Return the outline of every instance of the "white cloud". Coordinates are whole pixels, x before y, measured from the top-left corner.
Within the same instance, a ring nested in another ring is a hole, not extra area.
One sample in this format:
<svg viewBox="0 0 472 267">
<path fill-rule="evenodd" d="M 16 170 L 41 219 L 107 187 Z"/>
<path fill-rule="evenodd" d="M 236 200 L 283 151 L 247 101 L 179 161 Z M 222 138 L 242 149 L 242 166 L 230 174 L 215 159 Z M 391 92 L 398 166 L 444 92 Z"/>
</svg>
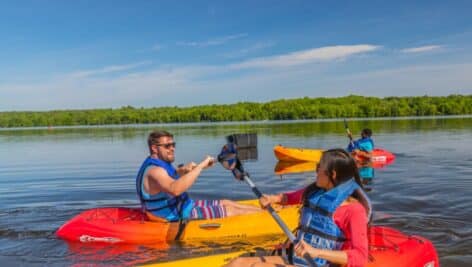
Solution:
<svg viewBox="0 0 472 267">
<path fill-rule="evenodd" d="M 356 88 L 352 93 L 365 95 L 390 96 L 438 95 L 461 94 L 471 95 L 472 89 L 472 63 L 467 63 L 445 64 L 438 63 L 423 65 L 419 64 L 395 68 L 391 68 L 382 70 L 368 71 L 353 73 L 339 77 L 331 84 L 342 85 L 349 85 L 349 88 Z"/>
<path fill-rule="evenodd" d="M 408 67 L 369 71 L 366 62 L 354 66 L 352 61 L 340 61 L 336 59 L 376 50 L 376 46 L 363 45 L 358 46 L 319 48 L 256 60 L 265 64 L 259 64 L 255 70 L 252 64 L 243 64 L 251 61 L 240 62 L 250 71 L 234 72 L 235 64 L 222 66 L 206 66 L 198 65 L 181 67 L 161 66 L 156 69 L 144 71 L 133 69 L 139 63 L 117 66 L 112 66 L 93 71 L 86 71 L 89 75 L 65 75 L 40 82 L 17 82 L 10 84 L 0 83 L 0 110 L 41 110 L 64 109 L 106 108 L 130 105 L 138 107 L 211 104 L 216 103 L 234 103 L 240 101 L 266 101 L 279 98 L 310 96 L 324 96 L 329 97 L 346 95 L 351 93 L 375 96 L 404 95 L 445 95 L 453 93 L 471 94 L 472 86 L 472 63 L 456 64 L 443 64 L 413 65 Z M 91 75 L 90 73 L 106 73 L 119 70 L 124 70 L 116 75 Z M 270 64 L 274 60 L 280 60 L 279 68 L 273 68 Z M 303 64 L 307 62 L 328 62 L 331 64 Z M 282 64 L 284 55 L 291 64 Z M 337 60 L 332 65 L 330 60 Z"/>
<path fill-rule="evenodd" d="M 224 57 L 229 58 L 235 58 L 245 56 L 258 51 L 271 47 L 275 45 L 275 42 L 272 42 L 268 41 L 266 42 L 260 42 L 252 45 L 248 47 L 243 48 L 235 51 L 230 52 L 225 54 Z"/>
<path fill-rule="evenodd" d="M 237 69 L 254 68 L 263 68 L 286 67 L 310 63 L 321 62 L 343 59 L 352 55 L 370 52 L 378 49 L 381 47 L 373 45 L 364 44 L 360 45 L 355 45 L 333 46 L 317 48 L 294 52 L 283 55 L 257 58 L 238 63 L 231 65 L 231 68 Z"/>
<path fill-rule="evenodd" d="M 143 62 L 131 63 L 133 64 L 107 66 L 99 69 L 87 70 L 78 71 L 73 73 L 69 74 L 69 76 L 78 78 L 110 73 L 124 71 L 137 68 L 142 66 L 151 64 L 151 61 L 141 61 Z"/>
<path fill-rule="evenodd" d="M 168 68 L 164 67 L 156 70 L 144 72 L 121 74 L 114 76 L 74 76 L 66 75 L 52 78 L 41 83 L 9 84 L 0 84 L 0 106 L 2 110 L 38 110 L 100 108 L 119 107 L 129 105 L 140 106 L 148 102 L 155 105 L 173 105 L 172 101 L 164 103 L 161 97 L 175 94 L 177 99 L 187 92 L 191 97 L 191 89 L 195 86 L 194 81 L 203 72 L 207 72 L 206 68 Z"/>
<path fill-rule="evenodd" d="M 440 45 L 428 45 L 430 46 L 425 46 L 417 47 L 402 49 L 401 52 L 406 53 L 420 53 L 427 52 L 439 49 L 443 47 Z"/>
<path fill-rule="evenodd" d="M 220 37 L 215 38 L 200 42 L 196 41 L 177 42 L 177 45 L 187 46 L 196 47 L 202 47 L 213 46 L 222 45 L 232 40 L 234 40 L 246 37 L 248 35 L 245 33 L 240 33 L 242 34 L 238 34 Z"/>
</svg>

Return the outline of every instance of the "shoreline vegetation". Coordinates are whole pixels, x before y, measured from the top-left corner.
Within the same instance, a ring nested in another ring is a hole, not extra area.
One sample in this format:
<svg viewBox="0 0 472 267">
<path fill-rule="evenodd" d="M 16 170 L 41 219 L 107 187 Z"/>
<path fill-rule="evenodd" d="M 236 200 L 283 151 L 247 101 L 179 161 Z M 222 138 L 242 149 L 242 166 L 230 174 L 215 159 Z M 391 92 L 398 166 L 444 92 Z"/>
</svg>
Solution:
<svg viewBox="0 0 472 267">
<path fill-rule="evenodd" d="M 249 102 L 241 102 L 234 104 L 216 105 L 205 105 L 189 107 L 175 107 L 137 108 L 130 106 L 112 109 L 66 110 L 42 111 L 24 111 L 0 112 L 0 127 L 4 128 L 19 127 L 63 126 L 131 124 L 206 122 L 241 121 L 284 120 L 324 119 L 335 118 L 364 118 L 387 117 L 428 116 L 466 115 L 472 114 L 472 95 L 427 96 L 411 97 L 388 97 L 382 98 L 351 95 L 337 98 L 311 98 L 307 97 L 294 99 L 281 99 L 263 103 Z"/>
</svg>

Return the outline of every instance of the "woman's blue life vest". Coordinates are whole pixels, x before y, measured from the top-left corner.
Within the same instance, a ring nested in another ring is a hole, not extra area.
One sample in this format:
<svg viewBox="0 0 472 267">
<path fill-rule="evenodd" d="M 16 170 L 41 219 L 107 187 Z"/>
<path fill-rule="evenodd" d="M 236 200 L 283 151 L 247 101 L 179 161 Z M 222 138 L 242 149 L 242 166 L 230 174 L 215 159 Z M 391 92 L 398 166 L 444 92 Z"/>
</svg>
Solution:
<svg viewBox="0 0 472 267">
<path fill-rule="evenodd" d="M 369 137 L 364 137 L 366 138 L 361 138 L 355 141 L 349 143 L 347 150 L 348 152 L 352 152 L 353 150 L 358 149 L 362 151 L 368 152 L 372 152 L 374 148 L 374 144 L 373 140 Z"/>
<path fill-rule="evenodd" d="M 156 216 L 164 219 L 168 221 L 176 221 L 188 219 L 191 211 L 194 205 L 194 201 L 185 192 L 178 196 L 173 196 L 165 192 L 161 192 L 157 194 L 151 195 L 144 191 L 144 175 L 150 167 L 155 166 L 165 169 L 168 175 L 174 179 L 179 179 L 179 176 L 176 170 L 172 165 L 172 164 L 159 159 L 148 157 L 143 162 L 136 178 L 136 188 L 138 196 L 140 200 L 143 211 L 149 212 Z"/>
<path fill-rule="evenodd" d="M 351 179 L 327 191 L 323 189 L 315 191 L 308 196 L 308 200 L 302 208 L 299 227 L 297 233 L 297 240 L 303 240 L 311 246 L 319 249 L 336 250 L 341 250 L 346 239 L 344 234 L 341 230 L 335 223 L 333 216 L 334 212 L 341 204 L 345 200 L 356 191 L 361 198 L 359 201 L 366 209 L 368 221 L 371 217 L 371 204 L 369 199 L 354 179 Z M 293 254 L 293 263 L 297 266 L 310 266 L 304 259 Z M 327 260 L 319 258 L 313 258 L 317 266 L 331 266 Z"/>
</svg>

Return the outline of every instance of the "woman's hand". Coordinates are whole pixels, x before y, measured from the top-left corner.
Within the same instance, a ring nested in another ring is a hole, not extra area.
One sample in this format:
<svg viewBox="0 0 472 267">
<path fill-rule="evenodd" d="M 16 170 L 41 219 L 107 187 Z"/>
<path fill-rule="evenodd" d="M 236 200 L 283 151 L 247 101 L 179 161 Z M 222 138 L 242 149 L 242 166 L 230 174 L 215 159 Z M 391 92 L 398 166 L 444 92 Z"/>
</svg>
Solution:
<svg viewBox="0 0 472 267">
<path fill-rule="evenodd" d="M 321 258 L 326 260 L 332 263 L 339 264 L 343 266 L 348 264 L 348 256 L 346 251 L 338 250 L 333 250 L 321 249 L 315 248 L 306 243 L 305 241 L 301 240 L 294 247 L 294 251 L 296 255 L 300 257 L 304 257 L 304 255 L 308 255 L 311 258 Z M 364 266 L 367 261 L 367 255 L 366 253 L 365 263 L 361 265 L 354 265 L 357 266 Z"/>
<path fill-rule="evenodd" d="M 299 242 L 295 244 L 294 248 L 294 252 L 295 252 L 297 256 L 302 257 L 306 254 L 307 254 L 312 258 L 318 258 L 321 250 L 313 247 L 308 244 L 303 240 L 300 240 Z"/>
<path fill-rule="evenodd" d="M 266 208 L 271 204 L 270 197 L 272 196 L 268 195 L 265 195 L 265 194 L 260 198 L 259 199 L 259 203 L 262 208 Z"/>
<path fill-rule="evenodd" d="M 275 203 L 279 204 L 281 203 L 283 198 L 283 194 L 271 195 L 266 195 L 264 194 L 259 200 L 260 205 L 262 208 L 266 208 L 270 205 Z"/>
</svg>

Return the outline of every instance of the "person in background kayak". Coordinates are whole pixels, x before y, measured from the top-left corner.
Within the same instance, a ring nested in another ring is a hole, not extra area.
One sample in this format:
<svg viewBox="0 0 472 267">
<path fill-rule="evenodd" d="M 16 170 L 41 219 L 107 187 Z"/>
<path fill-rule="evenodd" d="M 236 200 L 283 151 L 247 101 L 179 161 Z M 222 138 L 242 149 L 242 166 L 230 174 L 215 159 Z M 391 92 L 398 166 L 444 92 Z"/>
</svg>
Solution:
<svg viewBox="0 0 472 267">
<path fill-rule="evenodd" d="M 220 218 L 230 216 L 252 213 L 262 210 L 259 207 L 244 205 L 228 200 L 192 200 L 186 192 L 195 182 L 203 170 L 213 166 L 215 159 L 207 155 L 204 160 L 197 164 L 193 162 L 180 166 L 176 169 L 172 164 L 175 159 L 175 148 L 176 144 L 173 138 L 173 135 L 166 131 L 152 131 L 148 137 L 148 144 L 150 156 L 145 159 L 141 166 L 136 179 L 136 189 L 143 209 L 151 220 L 181 221 L 188 219 L 203 219 Z"/>
<path fill-rule="evenodd" d="M 362 179 L 365 179 L 364 182 L 365 183 L 369 182 L 374 176 L 374 170 L 372 166 L 372 159 L 374 147 L 374 143 L 372 138 L 372 129 L 366 128 L 361 131 L 361 138 L 357 140 L 353 141 L 352 133 L 348 131 L 348 136 L 351 141 L 348 146 L 347 149 L 353 156 L 355 159 L 359 169 L 359 173 Z"/>
<path fill-rule="evenodd" d="M 315 260 L 316 266 L 326 266 L 330 264 L 336 264 L 350 266 L 364 266 L 368 259 L 368 241 L 367 234 L 368 222 L 371 215 L 371 207 L 370 202 L 363 190 L 355 161 L 343 148 L 324 151 L 316 170 L 317 177 L 316 181 L 307 187 L 297 191 L 275 195 L 265 195 L 259 199 L 262 207 L 267 207 L 270 203 L 291 204 L 302 203 L 300 221 L 296 235 L 299 242 L 295 244 L 293 250 L 289 253 L 287 258 L 280 256 L 254 257 L 242 257 L 231 262 L 226 266 L 309 266 L 302 256 L 306 253 Z"/>
</svg>

